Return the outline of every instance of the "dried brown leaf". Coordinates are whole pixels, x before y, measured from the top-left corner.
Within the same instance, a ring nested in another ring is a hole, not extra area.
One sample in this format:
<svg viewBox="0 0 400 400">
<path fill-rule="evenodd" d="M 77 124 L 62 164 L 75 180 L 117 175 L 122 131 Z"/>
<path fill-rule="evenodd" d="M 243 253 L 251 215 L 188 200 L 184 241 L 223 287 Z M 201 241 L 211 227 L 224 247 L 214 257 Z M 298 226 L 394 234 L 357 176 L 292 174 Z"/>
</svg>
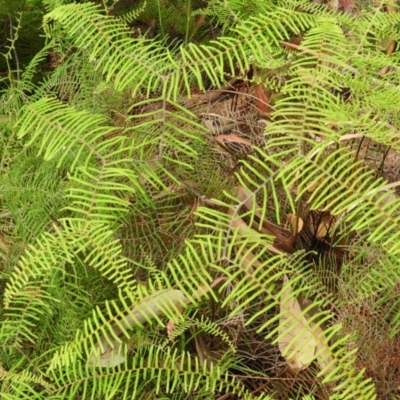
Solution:
<svg viewBox="0 0 400 400">
<path fill-rule="evenodd" d="M 333 355 L 329 345 L 328 340 L 320 326 L 316 327 L 314 323 L 310 323 L 310 326 L 313 331 L 316 338 L 316 346 L 315 357 L 318 364 L 321 370 L 326 370 L 323 372 L 327 375 L 333 371 L 334 361 Z"/>
<path fill-rule="evenodd" d="M 280 303 L 280 307 L 281 315 L 279 321 L 279 348 L 289 367 L 294 370 L 301 370 L 306 368 L 311 364 L 315 357 L 315 353 L 317 342 L 315 337 L 306 318 L 302 314 L 302 310 L 298 301 L 292 294 L 292 289 L 288 277 L 284 274 L 284 287 L 281 294 Z"/>
<path fill-rule="evenodd" d="M 227 134 L 219 135 L 216 139 L 219 143 L 223 144 L 224 142 L 235 143 L 243 144 L 250 147 L 253 146 L 251 142 L 237 135 L 232 133 L 233 134 Z"/>
<path fill-rule="evenodd" d="M 336 224 L 336 218 L 333 216 L 328 212 L 323 212 L 319 218 L 317 218 L 317 226 L 314 225 L 316 224 L 311 224 L 310 228 L 311 232 L 315 235 L 317 239 L 322 240 L 326 238 L 330 232 L 332 232 Z"/>
<path fill-rule="evenodd" d="M 259 85 L 255 87 L 254 91 L 254 95 L 256 98 L 255 103 L 256 107 L 260 113 L 264 116 L 269 117 L 270 115 L 270 109 L 269 105 L 270 103 L 270 99 L 268 98 L 262 85 Z"/>
<path fill-rule="evenodd" d="M 300 233 L 302 231 L 304 224 L 303 219 L 300 217 L 295 216 L 297 215 L 291 214 L 287 214 L 287 218 L 289 223 L 292 225 L 293 231 L 296 234 Z"/>
</svg>

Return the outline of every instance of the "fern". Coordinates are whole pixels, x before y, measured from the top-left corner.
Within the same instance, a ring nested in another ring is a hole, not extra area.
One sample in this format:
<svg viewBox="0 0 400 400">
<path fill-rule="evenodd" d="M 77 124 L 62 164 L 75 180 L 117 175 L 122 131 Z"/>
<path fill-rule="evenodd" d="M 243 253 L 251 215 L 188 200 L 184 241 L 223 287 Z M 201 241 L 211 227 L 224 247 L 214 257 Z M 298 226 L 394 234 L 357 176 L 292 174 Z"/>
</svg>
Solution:
<svg viewBox="0 0 400 400">
<path fill-rule="evenodd" d="M 399 185 L 380 176 L 385 156 L 373 161 L 371 148 L 396 157 L 400 149 L 397 140 L 399 102 L 397 55 L 381 51 L 381 40 L 393 34 L 399 21 L 397 13 L 370 12 L 358 15 L 342 14 L 304 1 L 252 2 L 257 13 L 248 10 L 249 3 L 234 0 L 189 5 L 183 10 L 183 2 L 147 2 L 116 17 L 92 3 L 51 5 L 42 23 L 49 42 L 12 86 L 2 93 L 3 151 L 1 213 L 9 227 L 1 233 L 2 279 L 1 372 L 3 398 L 200 398 L 211 399 L 225 395 L 243 399 L 307 398 L 362 399 L 382 398 L 384 379 L 393 379 L 390 395 L 396 396 L 395 377 L 375 365 L 374 344 L 386 364 L 399 334 L 398 296 L 399 202 L 393 190 Z M 156 38 L 132 37 L 128 24 L 142 17 L 149 25 L 157 12 L 158 26 L 165 33 L 171 25 L 186 39 L 172 45 L 165 34 Z M 57 66 L 43 82 L 33 83 L 33 75 L 49 50 Z M 223 131 L 227 114 L 233 127 L 228 133 L 211 129 L 198 118 L 216 118 Z M 222 36 L 210 40 L 199 28 L 209 23 L 222 29 Z M 265 358 L 248 356 L 252 352 L 269 352 Z M 207 90 L 224 87 L 221 95 Z M 228 103 L 228 113 L 218 111 Z"/>
</svg>

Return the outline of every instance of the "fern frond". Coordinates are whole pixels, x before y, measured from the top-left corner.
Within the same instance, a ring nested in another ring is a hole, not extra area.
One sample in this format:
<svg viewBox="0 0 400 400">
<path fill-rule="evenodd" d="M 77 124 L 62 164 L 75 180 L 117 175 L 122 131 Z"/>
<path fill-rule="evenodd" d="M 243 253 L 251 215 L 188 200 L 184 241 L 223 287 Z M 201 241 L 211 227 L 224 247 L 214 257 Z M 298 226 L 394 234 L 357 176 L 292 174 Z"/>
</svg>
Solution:
<svg viewBox="0 0 400 400">
<path fill-rule="evenodd" d="M 183 86 L 189 95 L 191 91 L 190 84 L 194 78 L 199 88 L 204 89 L 202 74 L 204 72 L 213 84 L 217 86 L 224 81 L 222 65 L 229 65 L 230 75 L 235 75 L 237 65 L 243 74 L 249 67 L 248 54 L 252 54 L 255 64 L 259 58 L 263 59 L 266 50 L 273 53 L 281 40 L 288 38 L 288 30 L 297 33 L 316 24 L 314 17 L 308 14 L 277 8 L 272 15 L 267 14 L 249 19 L 233 31 L 238 38 L 228 37 L 213 42 L 208 46 L 189 45 L 181 48 L 179 58 L 169 51 L 164 49 L 154 41 L 150 43 L 142 39 L 134 40 L 129 38 L 126 28 L 119 22 L 100 15 L 95 7 L 89 4 L 80 6 L 72 5 L 60 7 L 47 15 L 45 19 L 45 26 L 53 19 L 60 22 L 67 30 L 78 47 L 87 49 L 92 48 L 90 57 L 109 79 L 114 79 L 119 90 L 128 86 L 134 88 L 134 94 L 142 87 L 148 94 L 161 88 L 163 95 L 166 99 L 175 99 L 179 96 L 177 90 Z M 118 71 L 116 65 L 126 65 Z M 215 66 L 220 72 L 216 73 Z"/>
<path fill-rule="evenodd" d="M 129 363 L 127 362 L 116 370 L 109 369 L 107 374 L 99 376 L 97 370 L 78 363 L 73 365 L 75 379 L 69 385 L 65 385 L 64 381 L 70 381 L 70 376 L 62 369 L 50 371 L 56 388 L 52 395 L 66 396 L 79 391 L 84 397 L 97 396 L 105 396 L 108 400 L 118 395 L 122 399 L 135 399 L 142 395 L 145 384 L 152 384 L 157 395 L 170 393 L 178 390 L 187 393 L 195 393 L 197 398 L 210 399 L 215 391 L 235 393 L 241 398 L 250 400 L 257 399 L 271 399 L 267 396 L 255 397 L 246 390 L 241 383 L 224 372 L 218 367 L 210 366 L 206 367 L 200 367 L 198 359 L 193 357 L 186 353 L 169 348 L 164 349 L 151 346 L 147 348 L 143 346 L 137 352 Z M 88 384 L 97 378 L 97 385 L 92 387 Z M 112 385 L 112 391 L 107 387 Z"/>
</svg>

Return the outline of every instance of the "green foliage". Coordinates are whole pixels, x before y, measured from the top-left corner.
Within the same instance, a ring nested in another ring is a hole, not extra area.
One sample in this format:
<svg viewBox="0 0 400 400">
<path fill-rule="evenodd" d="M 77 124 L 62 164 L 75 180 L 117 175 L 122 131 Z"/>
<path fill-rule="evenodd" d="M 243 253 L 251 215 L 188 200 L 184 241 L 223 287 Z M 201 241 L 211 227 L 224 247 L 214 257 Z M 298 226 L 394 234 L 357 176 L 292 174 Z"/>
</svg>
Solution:
<svg viewBox="0 0 400 400">
<path fill-rule="evenodd" d="M 42 23 L 48 42 L 15 80 L 11 73 L 0 98 L 2 142 L 0 217 L 5 225 L 0 234 L 1 278 L 0 376 L 2 380 L 1 397 L 7 399 L 69 399 L 213 398 L 266 399 L 293 398 L 371 399 L 398 392 L 395 377 L 387 393 L 373 367 L 376 352 L 396 348 L 400 325 L 398 308 L 399 202 L 392 189 L 398 185 L 379 177 L 374 162 L 361 160 L 370 155 L 366 142 L 397 157 L 400 101 L 397 57 L 381 51 L 381 38 L 397 36 L 398 14 L 374 10 L 350 16 L 302 1 L 215 1 L 202 3 L 148 1 L 116 15 L 91 3 L 58 5 L 52 1 Z M 258 118 L 264 125 L 259 143 L 252 143 L 245 157 L 219 152 L 222 134 L 217 137 L 197 119 L 203 112 L 197 92 L 224 86 L 233 76 L 278 92 L 269 106 L 273 112 Z M 155 17 L 159 37 L 133 37 L 128 25 L 138 19 L 150 25 Z M 312 361 L 291 376 L 290 364 L 308 347 L 313 348 Z M 260 366 L 247 355 L 257 342 L 272 355 Z M 197 23 L 200 16 L 224 34 L 212 41 Z M 39 82 L 34 78 L 49 52 L 56 63 Z M 168 33 L 172 28 L 185 38 L 171 47 Z M 309 223 L 315 216 L 330 215 L 329 226 Z M 281 355 L 282 339 L 294 332 L 286 354 Z M 283 226 L 290 214 L 296 220 L 291 229 Z M 372 318 L 359 318 L 365 308 Z M 111 366 L 98 361 L 111 356 Z M 287 304 L 300 305 L 297 314 Z M 229 158 L 229 173 L 222 158 Z M 292 37 L 302 37 L 298 46 Z M 351 95 L 341 96 L 344 87 Z"/>
</svg>

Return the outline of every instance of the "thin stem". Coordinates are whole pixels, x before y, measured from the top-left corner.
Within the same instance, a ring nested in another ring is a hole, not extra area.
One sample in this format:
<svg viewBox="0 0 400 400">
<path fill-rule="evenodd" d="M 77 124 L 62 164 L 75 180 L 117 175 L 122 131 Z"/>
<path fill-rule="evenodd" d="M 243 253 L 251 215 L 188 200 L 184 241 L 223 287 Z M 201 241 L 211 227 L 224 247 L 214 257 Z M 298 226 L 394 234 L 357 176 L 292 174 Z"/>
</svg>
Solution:
<svg viewBox="0 0 400 400">
<path fill-rule="evenodd" d="M 8 14 L 9 23 L 10 33 L 10 37 L 12 44 L 12 49 L 14 56 L 16 66 L 16 70 L 17 80 L 20 80 L 20 67 L 18 55 L 15 46 L 13 30 L 13 23 L 10 14 Z"/>
<path fill-rule="evenodd" d="M 190 18 L 191 4 L 191 0 L 189 0 L 187 3 L 186 21 L 186 30 L 185 41 L 185 45 L 187 45 L 189 40 L 189 36 Z"/>
</svg>

